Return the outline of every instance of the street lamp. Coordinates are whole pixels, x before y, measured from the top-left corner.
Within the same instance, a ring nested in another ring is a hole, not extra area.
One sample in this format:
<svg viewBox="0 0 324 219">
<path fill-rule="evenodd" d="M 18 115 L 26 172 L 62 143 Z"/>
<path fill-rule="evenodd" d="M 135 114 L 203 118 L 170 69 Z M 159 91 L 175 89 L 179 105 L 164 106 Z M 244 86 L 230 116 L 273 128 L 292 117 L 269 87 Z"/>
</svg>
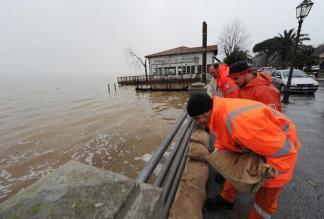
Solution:
<svg viewBox="0 0 324 219">
<path fill-rule="evenodd" d="M 301 28 L 304 18 L 307 17 L 314 3 L 309 0 L 304 0 L 303 2 L 299 4 L 296 8 L 296 16 L 298 20 L 298 26 L 297 35 L 295 39 L 293 50 L 292 59 L 290 66 L 290 70 L 289 72 L 287 84 L 286 84 L 284 92 L 284 96 L 282 102 L 287 103 L 289 103 L 289 90 L 290 88 L 292 75 L 295 64 L 296 51 L 297 51 L 300 35 Z"/>
</svg>

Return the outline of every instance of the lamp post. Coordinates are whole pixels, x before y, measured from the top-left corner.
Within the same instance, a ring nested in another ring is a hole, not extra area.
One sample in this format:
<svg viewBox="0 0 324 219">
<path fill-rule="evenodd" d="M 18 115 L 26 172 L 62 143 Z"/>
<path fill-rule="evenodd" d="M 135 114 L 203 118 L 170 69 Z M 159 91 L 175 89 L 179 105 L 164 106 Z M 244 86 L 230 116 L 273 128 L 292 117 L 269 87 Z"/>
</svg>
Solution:
<svg viewBox="0 0 324 219">
<path fill-rule="evenodd" d="M 296 8 L 296 16 L 298 20 L 298 28 L 297 33 L 294 44 L 292 58 L 290 66 L 290 69 L 286 86 L 285 85 L 284 96 L 282 102 L 285 103 L 289 103 L 289 91 L 291 84 L 291 80 L 293 71 L 295 64 L 296 53 L 298 46 L 300 36 L 301 28 L 304 18 L 306 18 L 308 15 L 314 3 L 309 0 L 304 0 L 303 2 L 299 4 Z"/>
</svg>

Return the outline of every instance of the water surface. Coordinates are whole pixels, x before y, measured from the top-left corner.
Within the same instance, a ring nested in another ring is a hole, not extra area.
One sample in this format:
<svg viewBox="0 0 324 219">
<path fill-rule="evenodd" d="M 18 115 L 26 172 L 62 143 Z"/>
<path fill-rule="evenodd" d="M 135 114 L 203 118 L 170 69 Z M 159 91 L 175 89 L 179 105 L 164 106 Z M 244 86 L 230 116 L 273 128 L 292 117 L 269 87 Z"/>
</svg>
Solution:
<svg viewBox="0 0 324 219">
<path fill-rule="evenodd" d="M 130 177 L 135 178 L 143 167 L 145 162 L 149 159 L 151 153 L 161 142 L 183 111 L 188 95 L 184 92 L 135 92 L 135 87 L 113 87 L 115 80 L 106 76 L 84 77 L 66 78 L 62 77 L 40 78 L 20 78 L 8 77 L 0 81 L 0 198 L 0 202 L 6 199 L 38 179 L 44 176 L 69 160 L 77 160 L 101 168 L 123 174 Z M 108 81 L 110 85 L 110 95 L 107 87 Z"/>
</svg>

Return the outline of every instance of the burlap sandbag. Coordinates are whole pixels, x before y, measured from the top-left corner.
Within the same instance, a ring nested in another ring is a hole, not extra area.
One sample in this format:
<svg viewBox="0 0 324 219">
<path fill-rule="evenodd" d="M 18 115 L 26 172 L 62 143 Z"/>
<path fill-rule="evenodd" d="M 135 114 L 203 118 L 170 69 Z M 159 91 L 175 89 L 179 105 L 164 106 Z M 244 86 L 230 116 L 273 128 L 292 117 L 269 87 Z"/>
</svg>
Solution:
<svg viewBox="0 0 324 219">
<path fill-rule="evenodd" d="M 203 145 L 199 143 L 194 144 L 190 145 L 190 149 L 188 153 L 188 156 L 192 158 L 194 160 L 203 161 L 201 162 L 206 162 L 208 161 L 206 159 L 208 155 L 210 155 L 210 153 L 207 148 Z"/>
<path fill-rule="evenodd" d="M 188 157 L 186 161 L 186 165 L 180 181 L 176 195 L 169 214 L 169 218 L 174 219 L 203 218 L 202 210 L 204 202 L 206 198 L 206 185 L 208 178 L 209 173 L 208 164 L 205 162 L 194 160 Z M 205 148 L 207 151 L 206 146 L 197 142 L 204 142 L 208 146 L 208 140 L 204 141 L 205 137 L 209 138 L 208 134 L 198 130 L 192 135 L 195 139 L 195 142 L 191 141 L 189 145 L 189 153 L 192 153 L 192 150 L 196 148 Z"/>
<path fill-rule="evenodd" d="M 202 129 L 198 129 L 191 135 L 190 140 L 191 142 L 195 142 L 200 143 L 206 147 L 207 149 L 209 145 L 209 134 L 207 132 Z"/>
<path fill-rule="evenodd" d="M 275 169 L 265 162 L 264 158 L 261 156 L 251 152 L 242 154 L 226 150 L 219 150 L 206 156 L 206 160 L 209 164 L 223 175 L 238 191 L 246 193 L 253 193 L 257 191 L 260 187 L 266 180 L 275 176 Z"/>
<path fill-rule="evenodd" d="M 205 147 L 199 145 L 195 145 L 188 155 L 193 159 L 201 161 L 206 161 L 215 169 L 227 179 L 238 191 L 248 193 L 253 193 L 257 191 L 260 187 L 266 180 L 275 176 L 275 169 L 266 163 L 263 157 L 251 152 L 242 154 L 226 150 L 219 150 L 209 154 Z"/>
</svg>

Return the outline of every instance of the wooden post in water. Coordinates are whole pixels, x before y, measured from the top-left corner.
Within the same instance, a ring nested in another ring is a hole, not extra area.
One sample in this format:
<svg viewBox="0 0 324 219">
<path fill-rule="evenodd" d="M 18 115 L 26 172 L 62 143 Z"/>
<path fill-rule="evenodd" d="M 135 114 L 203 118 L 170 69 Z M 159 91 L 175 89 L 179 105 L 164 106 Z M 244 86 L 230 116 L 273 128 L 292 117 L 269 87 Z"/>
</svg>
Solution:
<svg viewBox="0 0 324 219">
<path fill-rule="evenodd" d="M 207 46 L 207 24 L 204 20 L 203 24 L 202 35 L 202 49 L 203 47 L 202 52 L 202 82 L 206 84 L 206 62 Z"/>
</svg>

